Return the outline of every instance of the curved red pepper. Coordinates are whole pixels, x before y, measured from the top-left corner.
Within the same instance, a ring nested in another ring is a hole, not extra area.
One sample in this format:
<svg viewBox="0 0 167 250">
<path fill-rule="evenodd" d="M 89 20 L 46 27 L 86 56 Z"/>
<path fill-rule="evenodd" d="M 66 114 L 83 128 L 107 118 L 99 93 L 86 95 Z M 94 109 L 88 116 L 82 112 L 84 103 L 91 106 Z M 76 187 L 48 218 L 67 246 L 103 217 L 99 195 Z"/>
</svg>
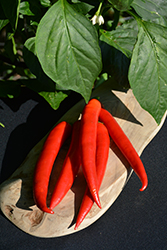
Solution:
<svg viewBox="0 0 167 250">
<path fill-rule="evenodd" d="M 131 166 L 136 174 L 137 174 L 142 183 L 142 186 L 140 190 L 141 191 L 145 190 L 148 184 L 148 180 L 146 172 L 142 162 L 140 158 L 130 141 L 121 128 L 117 122 L 111 114 L 106 110 L 102 108 L 100 112 L 99 117 L 100 121 L 104 123 L 108 130 L 111 137 L 121 151 L 122 153 L 128 161 Z"/>
<path fill-rule="evenodd" d="M 81 146 L 81 162 L 84 175 L 88 185 L 91 193 L 94 200 L 101 209 L 101 207 L 99 197 L 97 189 L 97 185 L 96 166 L 95 160 L 96 158 L 96 145 L 97 127 L 99 115 L 101 109 L 101 105 L 99 101 L 95 99 L 91 99 L 85 107 L 82 113 L 81 124 L 80 140 Z"/>
<path fill-rule="evenodd" d="M 105 126 L 101 123 L 98 123 L 97 132 L 97 138 L 96 157 L 96 168 L 98 183 L 98 191 L 99 191 L 104 175 L 106 169 L 108 158 L 110 142 L 108 131 Z M 76 224 L 74 229 L 77 229 L 88 213 L 92 207 L 94 203 L 94 201 L 90 192 L 87 185 L 79 211 L 77 218 Z"/>
<path fill-rule="evenodd" d="M 71 141 L 70 146 L 64 161 L 63 163 L 62 170 L 61 169 L 60 175 L 57 181 L 51 198 L 50 205 L 50 209 L 52 209 L 56 206 L 57 206 L 67 193 L 71 187 L 74 181 L 76 175 L 80 166 L 81 160 L 80 162 L 79 141 L 80 126 L 80 122 L 78 119 L 73 125 Z"/>
<path fill-rule="evenodd" d="M 71 125 L 64 121 L 54 127 L 52 131 L 49 134 L 44 144 L 40 155 L 35 168 L 33 184 L 33 193 L 35 202 L 38 207 L 44 212 L 50 213 L 54 213 L 51 209 L 47 207 L 46 203 L 48 188 L 49 180 L 53 165 L 56 157 L 61 147 L 65 141 L 69 136 L 71 133 Z"/>
</svg>

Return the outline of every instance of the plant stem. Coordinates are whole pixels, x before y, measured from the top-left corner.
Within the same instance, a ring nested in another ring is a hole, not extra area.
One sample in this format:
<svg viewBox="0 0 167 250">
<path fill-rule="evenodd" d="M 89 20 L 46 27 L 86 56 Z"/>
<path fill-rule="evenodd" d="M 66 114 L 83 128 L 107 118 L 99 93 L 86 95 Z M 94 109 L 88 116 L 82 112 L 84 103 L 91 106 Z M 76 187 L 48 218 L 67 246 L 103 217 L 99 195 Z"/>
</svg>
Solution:
<svg viewBox="0 0 167 250">
<path fill-rule="evenodd" d="M 103 2 L 103 0 L 100 2 L 97 12 L 96 13 L 97 17 L 98 16 L 100 15 Z"/>
<path fill-rule="evenodd" d="M 141 18 L 136 14 L 132 11 L 128 10 L 126 12 L 130 15 L 136 19 L 136 20 L 138 24 L 141 20 Z"/>
</svg>

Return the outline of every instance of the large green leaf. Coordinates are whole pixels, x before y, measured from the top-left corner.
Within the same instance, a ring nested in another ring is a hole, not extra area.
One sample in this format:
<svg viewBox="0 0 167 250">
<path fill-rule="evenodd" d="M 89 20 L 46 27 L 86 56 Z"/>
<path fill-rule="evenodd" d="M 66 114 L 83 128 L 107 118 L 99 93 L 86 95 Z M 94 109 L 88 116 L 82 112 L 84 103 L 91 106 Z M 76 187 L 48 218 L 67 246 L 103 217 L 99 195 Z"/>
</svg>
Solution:
<svg viewBox="0 0 167 250">
<path fill-rule="evenodd" d="M 92 87 L 96 78 L 100 72 L 102 67 L 101 56 L 96 29 L 86 17 L 79 13 L 65 0 L 59 0 L 49 9 L 42 19 L 37 29 L 36 42 L 36 47 L 37 55 L 44 71 L 50 78 L 58 84 L 66 89 L 70 89 L 79 93 L 83 96 L 87 103 L 91 94 Z"/>
<path fill-rule="evenodd" d="M 132 57 L 129 72 L 129 78 L 130 84 L 137 99 L 141 106 L 151 114 L 159 124 L 163 115 L 167 109 L 167 72 L 166 68 L 167 62 L 167 28 L 164 27 L 157 24 L 143 21 L 139 21 L 140 28 L 139 31 L 137 43 L 136 43 Z"/>
<path fill-rule="evenodd" d="M 108 0 L 116 9 L 121 11 L 125 11 L 129 9 L 131 4 L 133 1 L 134 0 Z"/>
<path fill-rule="evenodd" d="M 76 2 L 78 3 L 74 3 L 73 6 L 76 10 L 77 11 L 83 14 L 84 15 L 85 15 L 91 10 L 95 7 L 94 6 L 84 2 Z"/>
<path fill-rule="evenodd" d="M 132 4 L 132 6 L 139 15 L 145 20 L 153 20 L 163 25 L 167 26 L 167 2 L 163 0 L 144 0 L 146 1 L 140 0 L 134 0 Z"/>
<path fill-rule="evenodd" d="M 19 11 L 20 1 L 22 0 L 11 0 L 5 1 L 7 0 L 1 0 L 1 5 L 7 19 L 9 19 L 10 22 L 13 30 L 15 31 L 17 26 L 18 21 Z"/>
<path fill-rule="evenodd" d="M 100 40 L 114 47 L 119 50 L 123 53 L 129 58 L 131 57 L 134 46 L 138 32 L 138 26 L 136 20 L 132 20 L 127 23 L 126 23 L 121 26 L 117 26 L 119 27 L 115 30 L 110 31 L 100 30 L 101 33 Z"/>
<path fill-rule="evenodd" d="M 50 104 L 53 109 L 57 109 L 62 101 L 68 96 L 68 95 L 67 91 L 63 91 L 58 88 L 60 87 L 55 85 L 57 84 L 47 76 L 43 71 L 36 55 L 35 48 L 35 37 L 32 37 L 27 40 L 24 45 L 23 52 L 24 59 L 27 65 L 31 71 L 37 78 L 37 80 L 35 80 L 25 81 L 26 86 L 37 92 Z"/>
</svg>

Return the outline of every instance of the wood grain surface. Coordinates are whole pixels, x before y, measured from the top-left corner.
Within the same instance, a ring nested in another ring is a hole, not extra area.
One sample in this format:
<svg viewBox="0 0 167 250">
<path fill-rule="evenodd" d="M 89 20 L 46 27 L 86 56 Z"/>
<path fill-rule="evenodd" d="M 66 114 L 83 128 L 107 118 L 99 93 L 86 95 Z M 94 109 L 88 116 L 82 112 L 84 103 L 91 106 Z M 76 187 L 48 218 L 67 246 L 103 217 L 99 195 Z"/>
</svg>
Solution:
<svg viewBox="0 0 167 250">
<path fill-rule="evenodd" d="M 12 175 L 8 180 L 1 184 L 0 189 L 0 208 L 6 217 L 19 228 L 25 232 L 34 236 L 47 238 L 52 237 L 57 237 L 74 233 L 90 225 L 102 216 L 117 198 L 130 178 L 132 170 L 128 163 L 112 140 L 110 144 L 109 155 L 106 172 L 99 192 L 102 208 L 100 210 L 95 203 L 91 210 L 77 230 L 74 229 L 77 213 L 82 199 L 86 183 L 80 170 L 72 187 L 63 200 L 54 210 L 54 214 L 47 214 L 42 212 L 34 203 L 32 191 L 32 184 L 34 168 L 43 144 L 47 135 L 29 152 L 29 153 L 24 161 Z M 157 133 L 160 129 L 166 117 L 166 113 L 158 127 L 155 121 L 149 113 L 142 109 L 136 100 L 131 90 L 111 90 L 111 80 L 94 90 L 92 97 L 98 97 L 103 107 L 109 111 L 115 118 L 120 125 L 140 156 L 144 149 Z M 69 145 L 69 141 L 67 141 L 61 150 L 59 155 L 54 165 L 49 186 L 48 203 L 58 176 Z M 79 118 L 85 104 L 84 101 L 80 101 L 62 117 L 59 121 L 65 120 L 72 123 Z"/>
</svg>

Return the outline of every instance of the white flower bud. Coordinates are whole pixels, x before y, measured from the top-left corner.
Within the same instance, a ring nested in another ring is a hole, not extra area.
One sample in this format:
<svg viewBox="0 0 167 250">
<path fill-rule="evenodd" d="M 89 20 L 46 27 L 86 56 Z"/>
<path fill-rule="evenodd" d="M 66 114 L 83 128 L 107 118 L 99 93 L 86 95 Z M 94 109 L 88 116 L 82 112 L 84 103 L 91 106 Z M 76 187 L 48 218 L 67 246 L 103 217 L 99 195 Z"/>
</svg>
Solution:
<svg viewBox="0 0 167 250">
<path fill-rule="evenodd" d="M 99 18 L 98 19 L 97 23 L 100 25 L 104 24 L 104 19 L 102 15 L 101 15 L 97 17 Z"/>
<path fill-rule="evenodd" d="M 104 24 L 104 19 L 102 15 L 98 16 L 99 15 L 94 15 L 92 19 L 91 20 L 93 25 L 97 24 L 101 25 Z"/>
<path fill-rule="evenodd" d="M 95 25 L 97 23 L 97 19 L 98 19 L 97 15 L 94 15 L 92 19 L 91 20 L 93 25 Z"/>
</svg>

